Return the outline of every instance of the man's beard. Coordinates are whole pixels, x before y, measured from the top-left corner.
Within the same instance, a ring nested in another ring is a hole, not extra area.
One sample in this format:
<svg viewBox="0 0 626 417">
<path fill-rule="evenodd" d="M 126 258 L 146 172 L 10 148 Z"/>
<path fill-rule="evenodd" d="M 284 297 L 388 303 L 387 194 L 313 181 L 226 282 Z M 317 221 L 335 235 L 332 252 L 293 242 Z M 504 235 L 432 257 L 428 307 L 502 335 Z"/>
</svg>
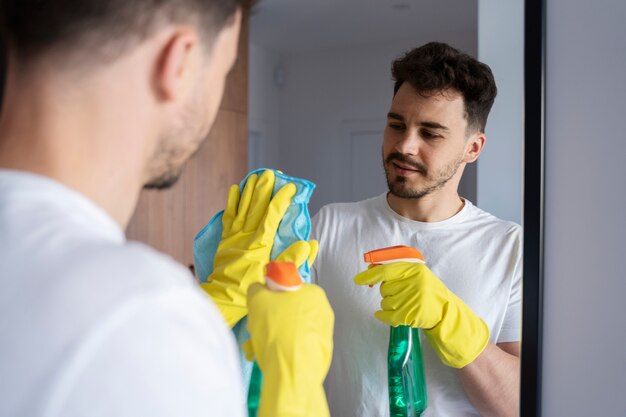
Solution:
<svg viewBox="0 0 626 417">
<path fill-rule="evenodd" d="M 182 114 L 176 129 L 163 135 L 152 161 L 153 166 L 151 170 L 152 174 L 148 182 L 144 184 L 143 189 L 153 189 L 162 190 L 170 188 L 176 183 L 182 174 L 185 165 L 199 150 L 201 145 L 207 137 L 210 127 L 203 123 L 198 123 L 199 118 L 201 118 L 204 113 L 198 109 L 203 109 L 201 101 L 193 101 Z M 195 139 L 184 146 L 182 146 L 176 142 L 181 138 L 183 138 L 191 136 Z M 191 126 L 195 126 L 192 131 Z"/>
<path fill-rule="evenodd" d="M 183 167 L 179 167 L 177 168 L 172 168 L 158 177 L 153 178 L 143 186 L 144 189 L 151 190 L 163 190 L 168 189 L 175 185 L 181 176 L 183 171 Z"/>
<path fill-rule="evenodd" d="M 162 150 L 157 156 L 156 160 L 162 161 L 158 170 L 160 174 L 152 177 L 143 187 L 145 189 L 150 189 L 163 190 L 171 188 L 178 181 L 182 174 L 186 163 L 195 156 L 195 154 L 199 152 L 201 143 L 204 141 L 204 137 L 202 140 L 194 142 L 193 147 L 195 148 L 191 154 L 192 155 L 187 156 L 185 151 L 189 148 L 174 150 Z"/>
<path fill-rule="evenodd" d="M 403 154 L 396 152 L 391 152 L 384 161 L 383 166 L 385 171 L 386 179 L 390 193 L 399 198 L 412 199 L 419 199 L 432 193 L 440 189 L 457 173 L 458 169 L 462 162 L 461 156 L 446 166 L 437 173 L 432 175 L 429 173 L 427 167 L 420 163 L 409 158 Z M 411 187 L 408 178 L 397 176 L 391 170 L 390 166 L 393 161 L 397 161 L 409 166 L 417 171 L 417 175 L 421 175 L 424 179 L 425 185 L 421 187 Z"/>
</svg>

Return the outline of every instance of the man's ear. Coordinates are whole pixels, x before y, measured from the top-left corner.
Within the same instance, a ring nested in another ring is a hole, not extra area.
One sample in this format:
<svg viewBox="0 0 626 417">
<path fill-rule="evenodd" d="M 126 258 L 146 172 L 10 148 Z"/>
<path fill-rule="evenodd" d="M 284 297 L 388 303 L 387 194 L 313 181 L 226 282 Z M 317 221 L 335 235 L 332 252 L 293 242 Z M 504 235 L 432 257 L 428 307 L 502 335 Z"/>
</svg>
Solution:
<svg viewBox="0 0 626 417">
<path fill-rule="evenodd" d="M 194 73 L 197 69 L 200 45 L 198 35 L 195 31 L 186 29 L 178 29 L 171 33 L 162 45 L 156 65 L 155 71 L 154 86 L 159 99 L 166 101 L 171 101 L 187 94 L 189 88 L 192 88 L 195 75 Z"/>
<path fill-rule="evenodd" d="M 467 141 L 466 147 L 465 156 L 463 160 L 466 163 L 470 163 L 475 162 L 478 158 L 484 147 L 486 139 L 485 134 L 481 132 L 476 132 L 470 136 L 470 137 Z"/>
</svg>

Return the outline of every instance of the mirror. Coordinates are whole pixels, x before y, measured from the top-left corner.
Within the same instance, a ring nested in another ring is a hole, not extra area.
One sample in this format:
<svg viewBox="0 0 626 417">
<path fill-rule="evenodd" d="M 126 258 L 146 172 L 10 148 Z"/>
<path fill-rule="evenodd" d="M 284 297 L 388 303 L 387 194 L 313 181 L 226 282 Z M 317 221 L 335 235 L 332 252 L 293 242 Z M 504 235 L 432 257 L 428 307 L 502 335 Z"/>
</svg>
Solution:
<svg viewBox="0 0 626 417">
<path fill-rule="evenodd" d="M 249 168 L 269 167 L 281 169 L 290 175 L 310 179 L 318 185 L 309 206 L 312 215 L 328 203 L 360 201 L 388 191 L 381 162 L 380 148 L 393 91 L 389 64 L 406 51 L 431 41 L 445 42 L 489 65 L 494 73 L 498 94 L 486 127 L 486 146 L 477 162 L 466 166 L 458 194 L 497 217 L 524 225 L 524 308 L 521 386 L 521 416 L 533 416 L 539 413 L 539 368 L 541 209 L 542 111 L 541 79 L 542 1 L 518 1 L 502 3 L 495 0 L 448 0 L 418 4 L 410 0 L 344 0 L 340 2 L 292 0 L 262 0 L 251 18 L 249 69 Z"/>
</svg>

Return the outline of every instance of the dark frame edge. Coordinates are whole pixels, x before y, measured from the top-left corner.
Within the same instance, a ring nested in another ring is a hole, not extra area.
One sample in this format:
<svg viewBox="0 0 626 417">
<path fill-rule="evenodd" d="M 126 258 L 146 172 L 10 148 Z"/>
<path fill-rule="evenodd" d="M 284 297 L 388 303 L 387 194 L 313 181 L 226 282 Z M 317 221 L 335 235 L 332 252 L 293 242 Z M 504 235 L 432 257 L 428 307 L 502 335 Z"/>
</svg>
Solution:
<svg viewBox="0 0 626 417">
<path fill-rule="evenodd" d="M 545 137 L 545 88 L 546 46 L 546 0 L 525 0 L 524 63 L 524 209 L 523 220 L 524 232 L 523 289 L 523 321 L 522 325 L 520 415 L 524 417 L 541 417 L 542 370 L 543 302 L 544 260 L 544 173 Z"/>
</svg>

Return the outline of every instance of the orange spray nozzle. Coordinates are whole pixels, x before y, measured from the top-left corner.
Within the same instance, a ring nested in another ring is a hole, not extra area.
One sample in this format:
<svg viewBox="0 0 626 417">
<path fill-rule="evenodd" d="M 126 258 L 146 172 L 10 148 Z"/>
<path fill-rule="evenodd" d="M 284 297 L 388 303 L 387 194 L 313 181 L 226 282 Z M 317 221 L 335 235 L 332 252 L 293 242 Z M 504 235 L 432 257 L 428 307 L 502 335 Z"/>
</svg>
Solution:
<svg viewBox="0 0 626 417">
<path fill-rule="evenodd" d="M 364 261 L 376 265 L 398 262 L 402 262 L 425 263 L 425 259 L 422 253 L 418 250 L 407 246 L 399 245 L 397 246 L 387 247 L 371 251 L 364 254 Z"/>
<path fill-rule="evenodd" d="M 370 263 L 370 267 L 374 267 L 378 265 L 386 264 L 398 262 L 425 263 L 425 259 L 422 253 L 418 250 L 414 248 L 402 245 L 395 246 L 378 249 L 368 252 L 364 254 L 364 261 Z"/>
<path fill-rule="evenodd" d="M 302 280 L 294 263 L 290 262 L 280 262 L 272 261 L 267 265 L 266 272 L 266 284 L 269 289 L 275 291 L 294 291 L 300 288 L 302 284 Z"/>
</svg>

